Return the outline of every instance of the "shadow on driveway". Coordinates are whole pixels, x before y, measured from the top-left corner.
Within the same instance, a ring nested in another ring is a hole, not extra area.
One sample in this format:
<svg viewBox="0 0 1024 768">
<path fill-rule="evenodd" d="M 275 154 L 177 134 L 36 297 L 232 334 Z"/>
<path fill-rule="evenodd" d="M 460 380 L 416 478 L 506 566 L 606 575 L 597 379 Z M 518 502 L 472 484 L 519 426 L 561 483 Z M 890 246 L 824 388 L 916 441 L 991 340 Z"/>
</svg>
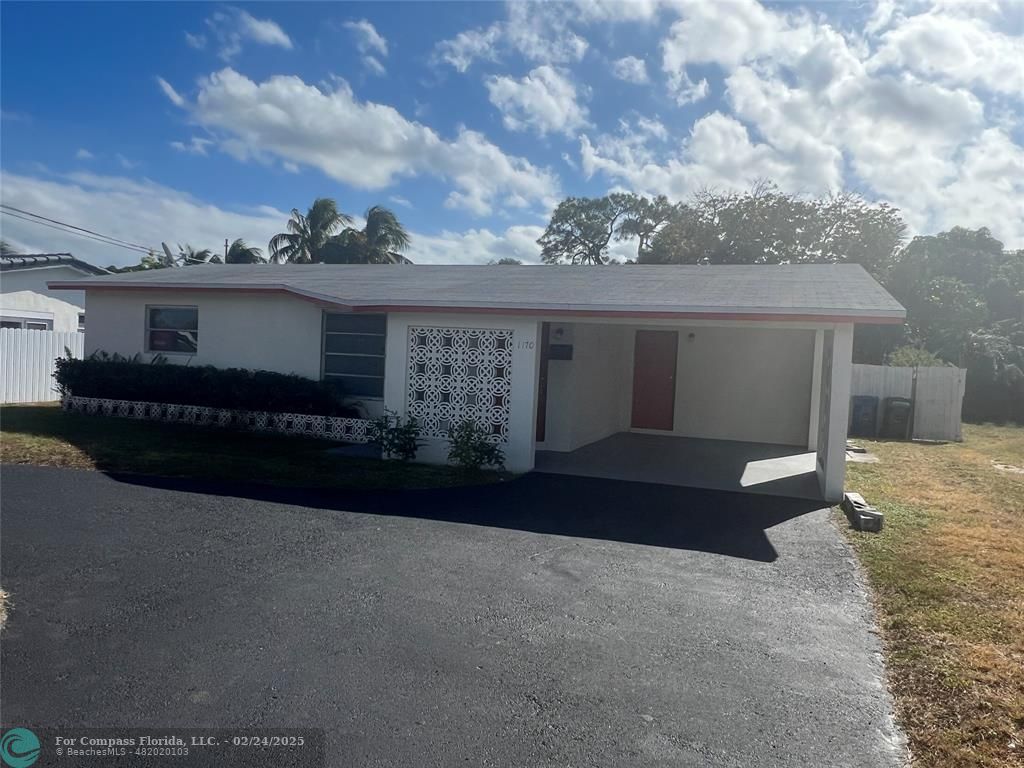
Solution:
<svg viewBox="0 0 1024 768">
<path fill-rule="evenodd" d="M 110 477 L 124 483 L 162 489 L 241 498 L 322 509 L 432 520 L 713 553 L 763 562 L 772 562 L 779 556 L 766 535 L 766 529 L 826 506 L 823 502 L 651 484 L 533 473 L 505 483 L 444 489 L 394 491 L 348 491 L 299 489 L 110 473 Z"/>
</svg>

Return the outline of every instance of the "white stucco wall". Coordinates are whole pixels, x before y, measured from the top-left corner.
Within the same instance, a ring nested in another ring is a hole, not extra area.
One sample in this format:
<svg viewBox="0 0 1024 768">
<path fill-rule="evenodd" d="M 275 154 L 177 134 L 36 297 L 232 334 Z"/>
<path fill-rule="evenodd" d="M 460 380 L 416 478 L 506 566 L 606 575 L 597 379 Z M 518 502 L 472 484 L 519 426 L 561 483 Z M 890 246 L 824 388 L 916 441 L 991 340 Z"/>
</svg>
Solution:
<svg viewBox="0 0 1024 768">
<path fill-rule="evenodd" d="M 816 470 L 823 497 L 829 502 L 839 502 L 843 499 L 846 467 L 846 456 L 845 452 L 848 424 L 852 372 L 853 324 L 840 324 L 835 326 L 834 331 L 825 335 L 822 359 L 828 366 L 828 371 L 822 371 L 819 401 L 820 417 L 816 464 Z"/>
<path fill-rule="evenodd" d="M 198 350 L 195 355 L 167 354 L 169 362 L 268 370 L 299 375 L 315 379 L 320 378 L 321 356 L 322 309 L 314 303 L 281 295 L 274 296 L 223 292 L 141 291 L 115 291 L 89 290 L 86 303 L 85 355 L 98 350 L 130 356 L 141 352 L 146 358 L 146 307 L 151 305 L 198 306 L 199 328 Z"/>
<path fill-rule="evenodd" d="M 483 315 L 428 313 L 390 313 L 388 319 L 385 383 L 385 406 L 403 415 L 407 415 L 408 369 L 408 339 L 410 326 L 457 328 L 507 329 L 512 331 L 512 351 L 510 405 L 508 439 L 504 446 L 506 466 L 510 471 L 523 472 L 533 468 L 536 414 L 537 368 L 539 357 L 539 323 L 532 319 L 487 314 Z M 430 463 L 446 463 L 449 444 L 444 438 L 424 438 L 425 445 L 418 452 L 417 460 Z"/>
<path fill-rule="evenodd" d="M 48 281 L 81 279 L 90 275 L 66 265 L 8 270 L 0 274 L 0 292 L 5 293 L 28 290 L 72 304 L 81 309 L 85 307 L 85 291 L 51 291 L 46 285 Z"/>
<path fill-rule="evenodd" d="M 544 450 L 569 451 L 629 428 L 629 397 L 632 374 L 630 345 L 633 339 L 633 329 L 625 326 L 608 324 L 556 324 L 551 329 L 563 328 L 564 342 L 552 338 L 552 343 L 571 343 L 573 347 L 573 360 L 549 360 L 546 429 L 545 441 L 537 446 Z"/>
<path fill-rule="evenodd" d="M 574 354 L 573 361 L 549 361 L 546 441 L 537 447 L 547 450 L 570 451 L 619 431 L 631 430 L 634 340 L 638 327 L 677 331 L 678 341 L 674 427 L 670 435 L 803 446 L 807 443 L 810 419 L 815 330 L 807 329 L 760 328 L 755 326 L 633 326 L 579 323 L 570 325 Z"/>
<path fill-rule="evenodd" d="M 814 353 L 814 331 L 746 327 L 684 327 L 679 329 L 674 433 L 694 437 L 802 446 L 807 444 L 810 411 Z"/>
<path fill-rule="evenodd" d="M 0 318 L 7 319 L 49 321 L 53 331 L 77 331 L 79 327 L 79 314 L 85 310 L 77 306 L 58 299 L 29 290 L 0 293 Z"/>
</svg>

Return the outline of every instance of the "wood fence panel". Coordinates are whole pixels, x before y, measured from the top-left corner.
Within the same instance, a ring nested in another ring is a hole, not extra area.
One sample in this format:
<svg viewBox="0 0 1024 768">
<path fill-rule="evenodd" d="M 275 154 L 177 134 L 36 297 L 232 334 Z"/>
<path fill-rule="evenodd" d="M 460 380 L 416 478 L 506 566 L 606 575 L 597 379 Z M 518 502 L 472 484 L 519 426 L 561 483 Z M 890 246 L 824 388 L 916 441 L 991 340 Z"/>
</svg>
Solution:
<svg viewBox="0 0 1024 768">
<path fill-rule="evenodd" d="M 950 440 L 962 440 L 961 423 L 961 412 L 967 371 L 952 367 L 914 368 L 854 364 L 852 375 L 851 396 L 873 396 L 879 399 L 877 421 L 876 426 L 880 428 L 884 415 L 884 399 L 890 397 L 903 397 L 914 400 L 914 414 L 913 437 L 917 439 Z"/>
<path fill-rule="evenodd" d="M 914 437 L 921 439 L 946 440 L 962 440 L 961 411 L 965 388 L 966 370 L 949 367 L 915 368 L 917 378 L 914 411 Z"/>
</svg>

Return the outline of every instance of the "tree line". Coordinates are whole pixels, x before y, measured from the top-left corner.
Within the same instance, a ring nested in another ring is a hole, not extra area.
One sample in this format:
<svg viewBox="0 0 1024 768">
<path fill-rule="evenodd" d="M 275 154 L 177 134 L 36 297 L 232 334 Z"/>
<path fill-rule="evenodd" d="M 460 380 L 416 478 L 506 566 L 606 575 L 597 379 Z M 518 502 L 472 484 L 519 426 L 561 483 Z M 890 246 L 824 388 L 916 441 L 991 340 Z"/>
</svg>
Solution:
<svg viewBox="0 0 1024 768">
<path fill-rule="evenodd" d="M 410 246 L 410 236 L 392 211 L 381 206 L 374 206 L 365 211 L 365 225 L 360 229 L 354 227 L 354 218 L 340 211 L 335 200 L 328 198 L 317 198 L 305 214 L 294 208 L 284 230 L 270 239 L 266 257 L 262 249 L 250 245 L 240 238 L 229 244 L 223 257 L 210 249 L 197 249 L 188 244 L 177 246 L 178 252 L 150 253 L 144 256 L 138 264 L 125 267 L 108 266 L 111 272 L 127 272 L 203 264 L 312 263 L 357 264 L 394 264 L 411 263 L 402 253 Z"/>
<path fill-rule="evenodd" d="M 543 262 L 551 264 L 606 265 L 615 262 L 610 250 L 617 243 L 630 243 L 635 250 L 625 264 L 752 264 L 859 263 L 908 309 L 905 326 L 863 326 L 856 328 L 854 362 L 912 365 L 957 365 L 968 369 L 964 414 L 967 419 L 1012 419 L 1024 424 L 1024 250 L 1008 250 L 987 230 L 956 227 L 943 233 L 906 239 L 906 226 L 898 209 L 885 204 L 874 204 L 850 193 L 817 198 L 786 194 L 770 183 L 762 183 L 745 192 L 702 191 L 682 203 L 630 193 L 615 193 L 596 198 L 567 198 L 557 206 L 539 242 Z"/>
</svg>

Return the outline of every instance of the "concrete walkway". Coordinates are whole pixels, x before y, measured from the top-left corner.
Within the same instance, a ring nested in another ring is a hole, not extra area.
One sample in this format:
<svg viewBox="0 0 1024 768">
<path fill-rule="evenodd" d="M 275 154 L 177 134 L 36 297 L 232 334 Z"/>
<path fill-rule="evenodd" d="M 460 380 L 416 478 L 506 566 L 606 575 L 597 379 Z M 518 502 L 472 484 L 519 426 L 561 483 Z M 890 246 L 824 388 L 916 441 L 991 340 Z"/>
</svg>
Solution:
<svg viewBox="0 0 1024 768">
<path fill-rule="evenodd" d="M 570 452 L 537 451 L 535 469 L 540 472 L 641 482 L 811 499 L 821 499 L 815 471 L 815 454 L 802 447 L 622 432 Z"/>
</svg>

